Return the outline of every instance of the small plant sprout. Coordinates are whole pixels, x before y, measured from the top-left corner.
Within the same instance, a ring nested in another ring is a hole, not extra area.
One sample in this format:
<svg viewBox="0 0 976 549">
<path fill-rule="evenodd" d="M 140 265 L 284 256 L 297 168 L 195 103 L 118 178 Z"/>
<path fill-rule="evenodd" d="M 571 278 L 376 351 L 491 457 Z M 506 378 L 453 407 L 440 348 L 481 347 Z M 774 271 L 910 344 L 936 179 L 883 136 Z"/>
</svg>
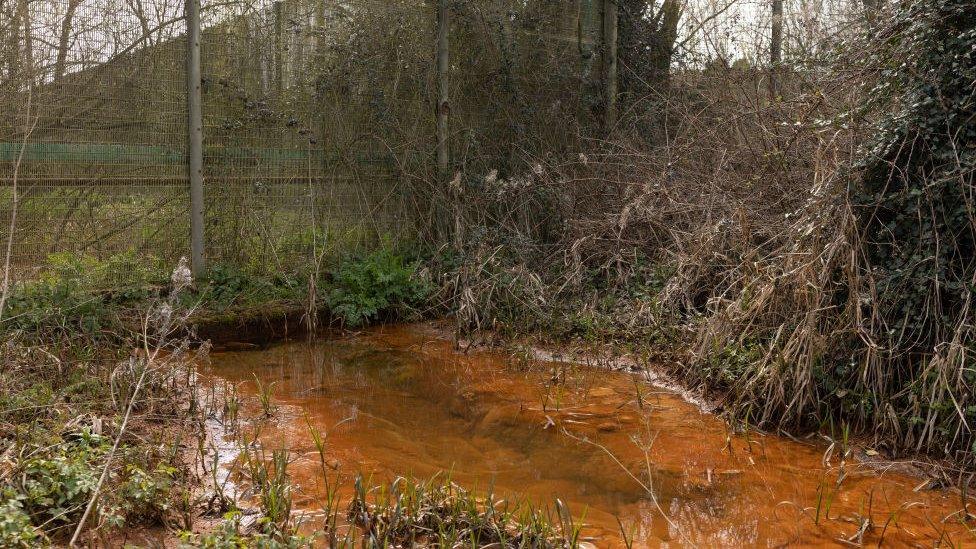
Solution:
<svg viewBox="0 0 976 549">
<path fill-rule="evenodd" d="M 266 383 L 268 384 L 263 383 L 257 375 L 253 374 L 257 391 L 257 396 L 259 400 L 264 418 L 270 418 L 274 416 L 275 406 L 273 402 L 274 398 L 274 390 L 276 382 Z"/>
</svg>

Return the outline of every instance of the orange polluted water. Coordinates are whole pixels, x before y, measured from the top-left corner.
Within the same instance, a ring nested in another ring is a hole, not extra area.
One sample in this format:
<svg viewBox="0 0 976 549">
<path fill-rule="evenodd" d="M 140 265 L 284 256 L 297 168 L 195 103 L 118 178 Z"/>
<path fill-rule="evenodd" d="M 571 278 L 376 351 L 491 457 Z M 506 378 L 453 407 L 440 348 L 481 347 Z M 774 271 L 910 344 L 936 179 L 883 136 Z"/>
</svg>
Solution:
<svg viewBox="0 0 976 549">
<path fill-rule="evenodd" d="M 318 510 L 325 495 L 319 458 L 307 422 L 327 435 L 327 457 L 351 489 L 354 474 L 362 472 L 378 484 L 401 475 L 426 478 L 445 471 L 459 485 L 484 493 L 490 485 L 494 494 L 544 507 L 560 498 L 587 525 L 582 533 L 596 547 L 623 547 L 620 525 L 635 538 L 634 547 L 718 546 L 735 547 L 837 544 L 841 538 L 871 546 L 956 545 L 976 542 L 963 523 L 959 492 L 914 490 L 921 480 L 850 461 L 841 467 L 838 449 L 824 466 L 825 446 L 752 433 L 731 436 L 724 421 L 671 393 L 628 374 L 570 364 L 517 361 L 495 352 L 456 353 L 451 341 L 432 328 L 422 325 L 379 328 L 347 339 L 281 344 L 262 351 L 213 353 L 208 374 L 238 385 L 242 395 L 256 394 L 255 376 L 265 385 L 273 383 L 277 412 L 260 431 L 264 447 L 289 449 L 296 508 Z"/>
</svg>

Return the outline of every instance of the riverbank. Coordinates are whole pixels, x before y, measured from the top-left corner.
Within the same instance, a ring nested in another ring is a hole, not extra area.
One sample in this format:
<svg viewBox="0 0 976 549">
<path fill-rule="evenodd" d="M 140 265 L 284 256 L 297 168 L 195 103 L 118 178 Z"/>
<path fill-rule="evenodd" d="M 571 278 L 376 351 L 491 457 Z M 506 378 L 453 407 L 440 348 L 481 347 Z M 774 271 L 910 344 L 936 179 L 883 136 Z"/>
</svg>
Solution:
<svg viewBox="0 0 976 549">
<path fill-rule="evenodd" d="M 351 327 L 396 317 L 420 299 L 424 290 L 413 274 L 416 265 L 385 249 L 338 264 L 321 278 L 262 276 L 214 266 L 206 278 L 193 281 L 184 263 L 170 273 L 145 266 L 131 255 L 103 261 L 67 255 L 50 258 L 49 269 L 14 287 L 6 298 L 0 329 L 5 339 L 0 374 L 0 545 L 14 547 L 81 545 L 106 546 L 162 539 L 172 546 L 208 547 L 216 543 L 265 544 L 270 547 L 304 546 L 308 540 L 291 534 L 287 516 L 248 525 L 232 501 L 221 496 L 208 477 L 215 472 L 208 462 L 209 423 L 226 413 L 199 382 L 197 368 L 211 350 L 251 348 L 304 333 L 320 331 L 334 321 Z M 386 511 L 371 504 L 359 511 L 383 515 Z M 266 475 L 264 455 L 251 463 Z M 199 535 L 192 533 L 199 524 L 209 525 Z M 261 517 L 277 516 L 262 507 Z M 317 286 L 323 297 L 314 298 Z"/>
<path fill-rule="evenodd" d="M 673 485 L 708 493 L 724 472 L 745 470 L 729 458 L 753 460 L 795 435 L 772 436 L 741 420 L 728 425 L 708 412 L 723 413 L 721 394 L 685 384 L 679 367 L 681 327 L 641 313 L 658 310 L 634 299 L 603 299 L 601 309 L 576 309 L 567 302 L 550 304 L 550 324 L 496 316 L 493 328 L 463 334 L 456 316 L 447 316 L 424 340 L 393 349 L 374 329 L 358 335 L 348 328 L 445 309 L 431 272 L 403 259 L 374 256 L 343 267 L 318 282 L 322 297 L 309 301 L 308 284 L 218 271 L 215 276 L 191 284 L 180 268 L 169 280 L 105 291 L 87 270 L 63 270 L 19 291 L 5 321 L 2 421 L 3 542 L 8 545 L 66 544 L 78 530 L 86 543 L 106 545 L 139 533 L 189 548 L 221 542 L 306 544 L 338 532 L 336 526 L 307 530 L 308 521 L 339 523 L 351 505 L 360 511 L 359 527 L 344 529 L 343 544 L 389 519 L 388 493 L 399 490 L 423 494 L 409 522 L 418 525 L 446 498 L 459 504 L 439 519 L 458 536 L 473 525 L 452 517 L 480 499 L 486 483 L 467 478 L 454 493 L 451 483 L 401 484 L 397 476 L 427 478 L 456 464 L 444 462 L 440 470 L 384 468 L 385 478 L 365 478 L 357 496 L 352 464 L 367 465 L 376 461 L 336 458 L 333 448 L 306 447 L 312 432 L 332 433 L 339 416 L 308 431 L 307 408 L 293 393 L 314 390 L 313 384 L 281 391 L 291 380 L 265 377 L 268 364 L 255 364 L 245 376 L 200 384 L 198 368 L 212 352 L 244 363 L 312 333 L 325 334 L 339 348 L 358 338 L 403 362 L 402 351 L 426 357 L 432 344 L 439 354 L 427 364 L 438 364 L 456 347 L 455 363 L 486 355 L 505 367 L 458 374 L 456 367 L 440 377 L 455 380 L 444 394 L 457 397 L 424 415 L 448 414 L 447 425 L 459 416 L 477 429 L 482 424 L 530 436 L 566 435 L 554 455 L 587 461 L 600 451 L 579 454 L 580 440 L 623 437 L 654 429 L 654 415 L 672 410 L 708 418 L 709 427 L 687 426 L 655 443 L 652 463 Z M 808 431 L 792 441 L 805 449 L 806 470 L 821 472 L 783 502 L 805 519 L 813 516 L 811 531 L 795 531 L 796 539 L 884 539 L 895 516 L 917 507 L 916 498 L 957 525 L 965 497 L 959 490 L 927 491 L 966 483 L 929 461 L 905 462 L 840 424 Z M 567 510 L 526 516 L 590 480 L 557 481 L 560 490 L 534 492 L 534 507 L 513 507 L 492 528 L 509 530 L 532 526 L 524 535 L 568 539 L 581 534 L 567 518 L 594 504 L 578 501 Z M 291 511 L 323 502 L 302 492 L 335 476 L 335 463 L 345 462 L 346 492 L 328 506 L 329 512 L 305 516 Z M 630 444 L 616 441 L 614 447 L 631 458 L 623 469 L 611 459 L 586 477 L 617 470 L 624 485 L 649 473 Z M 881 505 L 868 514 L 850 506 L 852 499 L 873 508 L 873 490 L 863 486 L 897 477 L 892 500 L 908 505 L 901 511 Z M 523 397 L 516 419 L 481 409 L 478 398 L 498 401 L 497 389 L 507 386 Z M 593 387 L 613 380 L 620 407 L 586 411 Z M 225 495 L 213 475 L 233 467 L 248 493 Z M 763 475 L 795 475 L 767 465 L 730 484 L 769 487 Z M 618 540 L 614 505 L 601 504 L 600 535 Z M 282 429 L 282 419 L 292 435 L 307 441 L 298 451 L 261 434 Z M 670 512 L 659 512 L 654 539 L 677 541 L 667 522 Z M 492 385 L 512 372 L 539 377 L 530 385 Z M 636 501 L 653 502 L 639 482 L 620 489 Z M 688 467 L 672 460 L 701 454 L 707 447 L 710 463 Z M 390 387 L 418 380 L 416 371 L 392 372 Z M 707 433 L 710 443 L 687 449 L 687 433 Z M 456 389 L 482 381 L 473 404 Z M 460 433 L 434 453 L 448 455 L 467 435 Z M 232 426 L 232 438 L 216 443 L 214 428 Z M 407 440 L 438 441 L 436 433 L 411 432 Z M 221 443 L 236 456 L 234 465 L 219 461 Z M 556 470 L 540 456 L 530 467 L 539 471 Z M 390 433 L 375 440 L 402 440 L 404 433 Z M 539 447 L 550 457 L 552 440 Z M 404 536 L 403 531 L 384 531 L 383 535 Z M 272 373 L 290 371 L 283 362 Z M 957 536 L 949 527 L 937 535 Z M 943 499 L 933 508 L 931 493 Z M 509 486 L 513 496 L 523 481 Z"/>
<path fill-rule="evenodd" d="M 182 333 L 187 312 L 179 304 L 190 284 L 185 268 L 177 268 L 167 290 L 142 289 L 140 294 L 122 298 L 117 295 L 88 292 L 79 277 L 50 277 L 13 291 L 4 316 L 0 371 L 0 544 L 10 547 L 35 547 L 51 545 L 108 546 L 121 535 L 145 527 L 177 528 L 192 522 L 197 510 L 192 496 L 195 480 L 191 457 L 184 451 L 202 436 L 195 424 L 200 410 L 192 382 L 197 352 Z"/>
<path fill-rule="evenodd" d="M 740 546 L 791 543 L 920 543 L 967 540 L 960 493 L 925 489 L 919 479 L 864 461 L 851 441 L 794 440 L 745 429 L 731 429 L 723 420 L 632 371 L 608 370 L 609 362 L 556 360 L 476 346 L 458 348 L 450 333 L 428 324 L 379 327 L 323 340 L 286 342 L 255 350 L 214 353 L 205 375 L 237 390 L 237 428 L 269 452 L 287 452 L 294 514 L 311 513 L 310 535 L 323 523 L 316 509 L 337 507 L 356 496 L 356 482 L 383 485 L 401 478 L 425 478 L 446 471 L 451 482 L 501 500 L 523 502 L 558 516 L 556 498 L 576 517 L 581 539 L 600 547 L 625 547 L 627 538 L 652 547 L 660 543 L 710 546 L 720 542 Z M 229 471 L 247 470 L 236 457 L 225 465 Z M 370 496 L 383 499 L 385 492 L 366 489 Z M 309 433 L 319 433 L 325 451 Z"/>
<path fill-rule="evenodd" d="M 600 343 L 591 339 L 555 339 L 539 334 L 514 338 L 491 333 L 458 341 L 459 348 L 465 350 L 501 350 L 514 356 L 521 356 L 544 362 L 565 362 L 605 371 L 629 373 L 654 387 L 677 396 L 703 413 L 716 415 L 729 423 L 730 432 L 743 433 L 757 433 L 784 438 L 803 444 L 821 444 L 830 447 L 842 445 L 847 448 L 848 455 L 857 460 L 861 466 L 883 472 L 895 472 L 918 480 L 918 489 L 939 489 L 952 491 L 962 500 L 969 497 L 968 478 L 971 471 L 954 462 L 922 454 L 907 458 L 886 450 L 876 437 L 843 429 L 831 431 L 827 425 L 823 429 L 792 432 L 787 430 L 767 431 L 742 421 L 738 421 L 723 408 L 723 394 L 689 384 L 680 377 L 680 368 L 667 363 L 676 360 L 677 354 L 659 351 L 643 352 L 639 346 L 614 343 Z"/>
</svg>

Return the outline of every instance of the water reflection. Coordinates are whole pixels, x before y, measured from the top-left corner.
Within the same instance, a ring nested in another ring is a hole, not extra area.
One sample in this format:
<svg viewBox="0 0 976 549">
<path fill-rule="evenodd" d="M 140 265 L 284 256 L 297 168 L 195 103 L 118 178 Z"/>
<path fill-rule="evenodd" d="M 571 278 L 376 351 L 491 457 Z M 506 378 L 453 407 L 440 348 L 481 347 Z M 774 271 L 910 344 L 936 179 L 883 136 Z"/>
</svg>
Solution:
<svg viewBox="0 0 976 549">
<path fill-rule="evenodd" d="M 946 492 L 914 492 L 915 479 L 847 463 L 847 478 L 832 499 L 829 518 L 815 519 L 819 494 L 833 489 L 838 470 L 822 467 L 824 447 L 751 433 L 730 437 L 724 422 L 660 388 L 635 384 L 633 376 L 571 365 L 512 363 L 502 354 L 485 352 L 461 354 L 438 332 L 424 325 L 380 328 L 350 339 L 280 344 L 264 351 L 214 354 L 209 373 L 240 385 L 241 393 L 255 392 L 254 375 L 265 384 L 274 382 L 280 408 L 270 427 L 261 431 L 265 445 L 288 447 L 297 460 L 290 469 L 298 485 L 297 504 L 315 508 L 323 496 L 318 458 L 306 422 L 327 434 L 330 464 L 350 477 L 360 471 L 371 473 L 377 482 L 401 475 L 426 477 L 447 471 L 461 485 L 548 505 L 558 496 L 590 525 L 586 533 L 600 547 L 620 544 L 620 522 L 644 547 L 694 545 L 742 547 L 834 543 L 857 532 L 866 518 L 874 521 L 863 535 L 863 542 L 893 544 L 931 546 L 945 530 L 956 543 L 973 541 L 956 519 L 944 519 L 959 509 L 959 495 Z M 891 524 L 892 513 L 900 509 L 896 524 Z"/>
</svg>

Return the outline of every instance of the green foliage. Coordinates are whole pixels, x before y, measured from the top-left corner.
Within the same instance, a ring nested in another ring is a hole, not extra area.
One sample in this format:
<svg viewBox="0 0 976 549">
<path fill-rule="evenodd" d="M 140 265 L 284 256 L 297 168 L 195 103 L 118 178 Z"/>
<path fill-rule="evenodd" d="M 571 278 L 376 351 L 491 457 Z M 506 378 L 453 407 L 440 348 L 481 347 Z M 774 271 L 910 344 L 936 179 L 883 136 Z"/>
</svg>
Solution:
<svg viewBox="0 0 976 549">
<path fill-rule="evenodd" d="M 875 136 L 860 163 L 862 173 L 851 194 L 873 286 L 859 297 L 874 348 L 886 359 L 884 379 L 861 388 L 861 380 L 876 377 L 849 369 L 846 387 L 840 388 L 848 399 L 855 398 L 862 413 L 887 414 L 880 404 L 899 410 L 896 434 L 906 446 L 923 447 L 918 441 L 925 438 L 926 446 L 971 460 L 974 443 L 967 411 L 973 405 L 974 383 L 965 374 L 976 344 L 970 325 L 976 254 L 976 210 L 971 198 L 976 190 L 976 69 L 976 10 L 970 0 L 915 0 L 902 6 L 879 37 L 882 45 L 868 62 L 881 69 L 881 78 L 870 94 L 874 104 L 886 108 L 878 123 Z"/>
<path fill-rule="evenodd" d="M 87 255 L 64 252 L 50 255 L 47 259 L 45 270 L 42 274 L 41 279 L 50 283 L 73 282 L 89 290 L 110 291 L 113 299 L 119 301 L 144 299 L 146 290 L 149 286 L 166 283 L 169 273 L 157 258 L 138 255 L 131 251 L 110 256 L 106 259 L 102 260 Z"/>
<path fill-rule="evenodd" d="M 50 545 L 47 539 L 31 522 L 30 517 L 24 509 L 24 496 L 10 489 L 4 489 L 0 494 L 0 546 L 15 549 L 23 548 L 25 549 Z"/>
<path fill-rule="evenodd" d="M 127 520 L 139 522 L 151 522 L 157 520 L 168 512 L 170 508 L 170 495 L 175 486 L 178 473 L 177 469 L 165 463 L 160 463 L 151 471 L 145 471 L 137 465 L 131 463 L 126 466 L 126 479 L 120 491 Z"/>
<path fill-rule="evenodd" d="M 315 539 L 297 534 L 282 535 L 278 534 L 272 535 L 261 531 L 252 533 L 245 533 L 242 526 L 241 515 L 240 511 L 231 511 L 225 515 L 223 521 L 211 531 L 203 534 L 195 534 L 191 532 L 182 532 L 180 536 L 181 542 L 180 549 L 295 549 L 311 548 Z"/>
<path fill-rule="evenodd" d="M 111 445 L 108 439 L 85 430 L 70 442 L 55 445 L 49 448 L 32 452 L 31 456 L 18 465 L 18 474 L 11 477 L 11 484 L 3 491 L 13 499 L 17 500 L 35 525 L 46 525 L 50 529 L 71 524 L 79 517 L 96 485 L 100 472 L 97 466 Z"/>
<path fill-rule="evenodd" d="M 443 477 L 424 481 L 416 481 L 400 477 L 390 484 L 370 489 L 362 477 L 356 477 L 355 491 L 348 515 L 354 524 L 363 529 L 363 547 L 493 547 L 574 548 L 579 546 L 580 524 L 575 522 L 565 506 L 557 499 L 555 513 L 545 513 L 519 502 L 497 499 L 492 495 L 482 498 Z"/>
<path fill-rule="evenodd" d="M 858 368 L 855 360 L 829 362 L 820 360 L 816 364 L 812 371 L 813 379 L 820 394 L 820 418 L 830 418 L 838 414 L 842 417 L 852 418 L 863 417 L 870 417 L 874 410 L 875 399 L 873 393 L 859 384 L 851 382 L 851 375 L 857 375 Z"/>
<path fill-rule="evenodd" d="M 101 296 L 93 294 L 87 284 L 82 270 L 74 270 L 57 269 L 48 273 L 38 280 L 16 285 L 9 298 L 4 316 L 4 327 L 21 329 L 34 332 L 42 332 L 51 330 L 79 332 L 90 334 L 96 333 L 109 322 L 107 309 Z"/>
<path fill-rule="evenodd" d="M 305 286 L 298 276 L 277 274 L 269 276 L 263 276 L 227 265 L 218 264 L 211 267 L 207 273 L 206 282 L 200 293 L 206 306 L 217 309 L 226 308 L 232 305 L 249 306 L 275 301 L 299 299 Z"/>
<path fill-rule="evenodd" d="M 80 334 L 93 336 L 120 331 L 120 315 L 142 307 L 169 283 L 169 268 L 151 258 L 140 258 L 130 252 L 112 256 L 103 260 L 84 255 L 63 253 L 50 256 L 43 271 L 35 278 L 15 285 L 7 303 L 2 325 L 4 329 L 40 334 L 59 334 L 75 338 Z M 233 306 L 252 307 L 275 301 L 299 301 L 307 289 L 307 279 L 299 275 L 261 275 L 230 266 L 217 264 L 211 267 L 198 292 L 186 292 L 181 297 L 185 305 L 203 304 L 208 309 L 223 310 Z"/>
<path fill-rule="evenodd" d="M 761 364 L 764 354 L 764 348 L 759 342 L 747 340 L 738 344 L 726 346 L 717 353 L 712 353 L 704 367 L 703 373 L 708 380 L 717 387 L 727 388 L 747 377 L 746 373 L 754 369 L 756 365 Z"/>
<path fill-rule="evenodd" d="M 374 321 L 402 318 L 412 309 L 422 303 L 430 295 L 431 286 L 418 275 L 418 262 L 412 262 L 387 246 L 368 254 L 342 262 L 331 274 L 332 289 L 327 296 L 327 302 L 332 313 L 342 320 L 347 326 L 358 327 Z"/>
<path fill-rule="evenodd" d="M 109 438 L 95 434 L 87 428 L 53 444 L 38 439 L 26 445 L 19 454 L 27 456 L 13 462 L 14 472 L 0 487 L 0 545 L 9 547 L 17 537 L 39 542 L 49 534 L 74 525 L 81 515 L 97 484 L 111 443 Z M 119 488 L 101 495 L 97 508 L 99 515 L 107 526 L 120 527 L 127 522 L 157 522 L 168 512 L 178 470 L 164 463 L 158 464 L 148 472 L 132 461 L 123 460 L 124 470 L 113 476 Z"/>
<path fill-rule="evenodd" d="M 886 326 L 894 332 L 892 344 L 897 352 L 931 352 L 934 343 L 948 339 L 959 315 L 967 305 L 976 258 L 976 237 L 971 199 L 976 171 L 976 125 L 971 114 L 976 111 L 976 12 L 970 0 L 916 0 L 900 10 L 887 34 L 887 41 L 873 60 L 882 70 L 880 81 L 870 95 L 874 101 L 895 104 L 895 108 L 881 118 L 874 141 L 862 162 L 863 176 L 854 190 L 854 200 L 871 265 L 878 281 L 879 311 Z"/>
<path fill-rule="evenodd" d="M 114 327 L 117 321 L 113 313 L 113 306 L 129 304 L 148 298 L 155 286 L 166 281 L 167 275 L 152 259 L 139 259 L 132 253 L 123 253 L 101 260 L 86 255 L 60 253 L 49 256 L 45 268 L 36 279 L 15 285 L 8 300 L 3 325 L 7 329 L 20 329 L 34 333 L 57 332 L 73 336 L 79 333 L 94 335 L 107 328 Z"/>
</svg>

